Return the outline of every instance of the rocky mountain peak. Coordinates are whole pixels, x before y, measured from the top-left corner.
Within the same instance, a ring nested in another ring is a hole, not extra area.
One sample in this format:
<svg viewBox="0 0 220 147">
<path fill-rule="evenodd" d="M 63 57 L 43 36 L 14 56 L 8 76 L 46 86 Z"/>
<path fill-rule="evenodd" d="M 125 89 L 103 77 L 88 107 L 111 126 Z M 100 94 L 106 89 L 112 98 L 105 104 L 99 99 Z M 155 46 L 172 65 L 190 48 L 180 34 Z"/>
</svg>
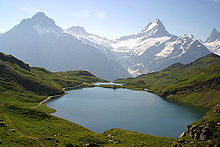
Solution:
<svg viewBox="0 0 220 147">
<path fill-rule="evenodd" d="M 68 32 L 78 35 L 88 35 L 88 34 L 83 27 L 79 26 L 73 26 L 68 29 L 67 30 Z"/>
<path fill-rule="evenodd" d="M 164 27 L 163 23 L 158 19 L 156 19 L 152 22 L 151 22 L 147 25 L 146 25 L 142 31 L 143 32 L 151 30 L 151 29 Z"/>
<path fill-rule="evenodd" d="M 48 17 L 42 12 L 38 12 L 34 15 L 33 16 L 32 18 L 41 18 Z"/>
<path fill-rule="evenodd" d="M 155 37 L 170 36 L 169 32 L 165 29 L 165 27 L 162 22 L 158 19 L 155 19 L 154 21 L 150 23 L 146 26 L 144 28 L 141 32 L 143 34 L 147 34 L 147 36 Z"/>
<path fill-rule="evenodd" d="M 218 32 L 216 28 L 214 28 L 207 39 L 206 42 L 212 42 L 218 40 L 220 40 L 220 32 Z"/>
<path fill-rule="evenodd" d="M 24 19 L 22 20 L 20 24 L 16 26 L 13 30 L 25 30 L 29 29 L 30 32 L 33 29 L 37 30 L 37 31 L 42 33 L 43 32 L 52 32 L 50 31 L 57 32 L 63 32 L 63 31 L 60 27 L 55 24 L 54 20 L 45 15 L 43 12 L 39 12 L 35 14 L 32 18 Z"/>
</svg>

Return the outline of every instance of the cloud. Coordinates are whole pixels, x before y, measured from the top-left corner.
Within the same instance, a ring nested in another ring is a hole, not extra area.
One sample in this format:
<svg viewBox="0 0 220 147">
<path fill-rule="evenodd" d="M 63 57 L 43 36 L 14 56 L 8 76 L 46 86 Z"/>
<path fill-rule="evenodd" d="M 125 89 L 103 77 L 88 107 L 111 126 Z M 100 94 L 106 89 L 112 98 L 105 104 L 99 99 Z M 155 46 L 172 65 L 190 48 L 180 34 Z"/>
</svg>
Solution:
<svg viewBox="0 0 220 147">
<path fill-rule="evenodd" d="M 74 17 L 82 18 L 85 19 L 90 18 L 94 18 L 95 17 L 96 18 L 105 20 L 107 17 L 106 12 L 104 11 L 93 11 L 86 9 L 83 10 L 75 11 L 72 13 Z"/>
<path fill-rule="evenodd" d="M 26 13 L 28 13 L 32 14 L 37 12 L 42 11 L 42 10 L 35 8 L 31 5 L 30 5 L 26 7 L 19 7 L 18 9 Z"/>
</svg>

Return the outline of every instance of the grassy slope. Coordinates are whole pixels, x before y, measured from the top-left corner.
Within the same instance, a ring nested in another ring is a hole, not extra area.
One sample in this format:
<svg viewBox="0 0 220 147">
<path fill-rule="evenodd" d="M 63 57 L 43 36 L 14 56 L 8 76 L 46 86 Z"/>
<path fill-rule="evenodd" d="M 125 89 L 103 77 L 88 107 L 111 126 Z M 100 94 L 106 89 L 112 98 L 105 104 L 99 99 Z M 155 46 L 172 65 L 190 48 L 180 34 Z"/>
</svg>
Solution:
<svg viewBox="0 0 220 147">
<path fill-rule="evenodd" d="M 176 146 L 180 145 L 183 146 L 220 146 L 220 57 L 211 53 L 210 55 L 203 57 L 190 64 L 184 65 L 180 63 L 176 63 L 165 69 L 159 72 L 152 73 L 140 76 L 136 78 L 119 79 L 114 82 L 123 83 L 125 88 L 140 90 L 147 90 L 154 93 L 172 100 L 178 101 L 189 104 L 203 107 L 211 109 L 203 118 L 188 126 L 187 130 L 184 136 L 176 141 L 173 145 Z"/>
<path fill-rule="evenodd" d="M 16 60 L 16 62 L 11 61 L 12 56 L 5 55 L 2 53 L 0 53 L 0 94 L 1 92 L 0 99 L 0 103 L 11 103 L 24 105 L 31 106 L 35 105 L 50 95 L 55 95 L 64 93 L 62 88 L 67 87 L 75 86 L 81 84 L 96 82 L 105 81 L 100 79 L 99 79 L 90 73 L 86 71 L 72 71 L 60 73 L 53 73 L 42 68 L 32 67 L 31 68 L 26 64 L 19 60 Z"/>
<path fill-rule="evenodd" d="M 113 144 L 117 144 L 120 146 L 124 146 L 126 145 L 131 146 L 132 144 L 139 145 L 155 145 L 170 146 L 175 139 L 172 138 L 156 137 L 149 135 L 134 132 L 120 129 L 115 129 L 109 130 L 103 133 L 96 133 L 89 130 L 81 126 L 63 119 L 56 117 L 50 115 L 44 112 L 39 111 L 28 108 L 25 108 L 13 105 L 2 105 L 0 108 L 1 115 L 0 116 L 7 125 L 6 127 L 0 127 L 1 132 L 0 136 L 2 139 L 3 144 L 15 144 L 16 146 L 23 145 L 37 144 L 38 142 L 34 137 L 41 138 L 47 146 L 65 145 L 69 144 L 82 146 L 87 144 L 94 145 L 99 145 L 112 146 Z M 25 133 L 32 137 L 23 143 L 16 140 L 22 140 L 26 136 L 21 136 L 16 132 L 10 132 L 9 129 L 14 129 L 11 127 L 11 123 L 20 130 Z M 5 131 L 11 136 L 5 136 Z"/>
<path fill-rule="evenodd" d="M 126 88 L 136 89 L 139 90 L 148 89 L 148 91 L 155 93 L 161 96 L 169 99 L 207 108 L 211 108 L 220 102 L 220 57 L 213 54 L 208 55 L 208 56 L 201 58 L 190 64 L 184 65 L 180 63 L 177 63 L 159 72 L 152 73 L 140 76 L 136 78 L 132 78 L 122 79 L 116 80 L 115 82 L 123 83 Z"/>
<path fill-rule="evenodd" d="M 216 106 L 212 108 L 209 112 L 204 115 L 203 118 L 195 122 L 191 125 L 189 125 L 187 126 L 187 130 L 185 131 L 185 135 L 179 139 L 175 142 L 172 144 L 179 145 L 190 147 L 195 146 L 195 147 L 200 146 L 213 146 L 218 147 L 220 144 L 220 104 L 217 104 Z M 205 139 L 202 138 L 206 137 L 205 138 Z"/>
<path fill-rule="evenodd" d="M 30 108 L 37 104 L 48 96 L 51 95 L 63 93 L 62 87 L 70 87 L 82 84 L 85 86 L 92 86 L 88 83 L 97 82 L 106 82 L 98 78 L 86 71 L 74 71 L 53 73 L 42 68 L 34 67 L 30 67 L 26 64 L 12 56 L 8 56 L 0 52 L 0 146 L 38 146 L 43 143 L 47 146 L 68 146 L 75 145 L 82 146 L 87 144 L 94 145 L 112 146 L 113 144 L 117 144 L 122 147 L 126 145 L 131 146 L 132 144 L 139 145 L 157 145 L 158 143 L 163 146 L 169 146 L 177 139 L 169 138 L 157 137 L 120 129 L 115 129 L 109 130 L 104 133 L 95 133 L 81 126 L 63 119 L 48 114 L 54 111 L 43 104 L 36 108 Z M 3 127 L 1 125 L 4 121 Z M 42 139 L 42 142 L 38 141 Z"/>
</svg>

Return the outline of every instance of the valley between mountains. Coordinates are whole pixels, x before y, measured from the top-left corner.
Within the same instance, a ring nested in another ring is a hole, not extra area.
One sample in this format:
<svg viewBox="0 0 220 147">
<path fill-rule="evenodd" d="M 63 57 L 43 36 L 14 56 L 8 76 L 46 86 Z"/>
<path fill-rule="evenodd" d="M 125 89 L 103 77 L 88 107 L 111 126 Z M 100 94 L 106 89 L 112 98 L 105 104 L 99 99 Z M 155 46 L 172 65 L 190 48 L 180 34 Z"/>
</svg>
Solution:
<svg viewBox="0 0 220 147">
<path fill-rule="evenodd" d="M 132 145 L 143 146 L 160 146 L 181 145 L 186 146 L 211 145 L 215 145 L 219 143 L 219 81 L 220 72 L 216 69 L 219 69 L 220 58 L 218 55 L 210 54 L 197 60 L 190 64 L 185 65 L 178 63 L 172 65 L 159 72 L 147 74 L 136 78 L 120 79 L 116 81 L 125 84 L 122 86 L 118 86 L 115 88 L 129 88 L 137 90 L 147 90 L 172 100 L 178 101 L 189 104 L 209 108 L 210 110 L 202 119 L 188 126 L 186 131 L 180 139 L 154 136 L 144 134 L 121 129 L 114 129 L 108 130 L 103 133 L 96 133 L 76 124 L 49 114 L 55 111 L 43 104 L 37 107 L 33 107 L 50 95 L 57 95 L 65 93 L 61 88 L 70 87 L 83 84 L 82 87 L 91 87 L 93 82 L 107 82 L 98 78 L 86 71 L 51 72 L 42 68 L 30 67 L 28 65 L 12 56 L 1 53 L 0 60 L 1 76 L 0 117 L 1 144 L 12 146 L 43 146 L 55 146 L 59 145 L 70 146 L 82 146 L 86 145 L 93 146 L 110 146 L 114 145 L 121 146 L 128 146 Z M 179 81 L 177 84 L 175 81 Z"/>
<path fill-rule="evenodd" d="M 31 18 L 24 19 L 17 25 L 7 32 L 0 35 L 0 146 L 108 146 L 171 146 L 175 147 L 188 146 L 220 146 L 220 55 L 220 33 L 214 28 L 206 41 L 198 40 L 192 35 L 187 35 L 177 36 L 169 33 L 161 21 L 157 19 L 147 25 L 139 33 L 121 37 L 115 40 L 112 40 L 87 33 L 82 26 L 74 26 L 65 30 L 55 24 L 55 21 L 47 16 L 42 12 L 38 12 Z M 74 88 L 96 87 L 93 83 L 100 82 L 109 82 L 110 80 L 124 85 L 102 85 L 99 87 L 116 89 L 125 88 L 140 91 L 145 91 L 153 93 L 160 96 L 164 99 L 169 101 L 191 106 L 205 108 L 208 112 L 199 120 L 191 124 L 187 125 L 185 130 L 178 138 L 154 136 L 122 129 L 118 128 L 113 128 L 100 133 L 92 131 L 80 125 L 62 118 L 51 115 L 57 110 L 47 107 L 42 101 L 49 97 L 65 94 L 64 88 L 76 89 Z"/>
</svg>

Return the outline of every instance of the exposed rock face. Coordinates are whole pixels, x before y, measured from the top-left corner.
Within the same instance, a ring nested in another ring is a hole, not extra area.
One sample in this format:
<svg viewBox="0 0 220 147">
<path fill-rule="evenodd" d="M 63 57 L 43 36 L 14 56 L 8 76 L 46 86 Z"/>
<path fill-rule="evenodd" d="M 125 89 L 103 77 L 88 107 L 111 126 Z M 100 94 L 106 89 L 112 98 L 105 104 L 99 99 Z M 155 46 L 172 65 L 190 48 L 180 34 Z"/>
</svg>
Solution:
<svg viewBox="0 0 220 147">
<path fill-rule="evenodd" d="M 187 130 L 185 134 L 185 136 L 189 136 L 193 138 L 194 139 L 202 141 L 213 138 L 214 137 L 215 125 L 210 123 L 206 123 L 203 125 L 198 126 L 196 125 L 187 125 Z"/>
<path fill-rule="evenodd" d="M 194 124 L 190 125 L 187 125 L 187 130 L 180 135 L 180 139 L 173 143 L 172 146 L 173 147 L 181 147 L 182 145 L 185 146 L 206 146 L 208 147 L 217 146 L 215 147 L 220 146 L 220 134 L 219 129 L 220 131 L 220 105 L 218 104 L 212 109 L 199 121 Z"/>
<path fill-rule="evenodd" d="M 178 88 L 172 91 L 167 91 L 162 94 L 160 94 L 164 97 L 166 97 L 173 94 L 182 93 L 187 93 L 192 92 L 198 90 L 202 88 L 211 88 L 215 87 L 220 84 L 220 77 L 217 77 L 206 81 L 202 83 L 199 83 L 195 81 L 195 84 L 191 86 L 181 87 L 183 88 Z"/>
<path fill-rule="evenodd" d="M 217 31 L 216 28 L 214 28 L 209 36 L 206 41 L 207 42 L 212 42 L 218 40 L 220 40 L 220 32 Z"/>
<path fill-rule="evenodd" d="M 187 145 L 185 144 L 192 146 L 201 146 L 205 145 L 209 147 L 210 146 L 214 146 L 212 145 L 217 144 L 212 140 L 220 137 L 215 134 L 216 130 L 215 124 L 209 123 L 205 123 L 201 125 L 187 125 L 187 130 L 185 132 L 181 133 L 180 137 L 179 137 L 180 139 L 173 143 L 172 146 L 173 147 L 182 147 L 182 145 Z M 189 137 L 193 139 L 184 139 L 184 137 Z M 193 144 L 197 141 L 200 141 L 199 144 Z"/>
</svg>

